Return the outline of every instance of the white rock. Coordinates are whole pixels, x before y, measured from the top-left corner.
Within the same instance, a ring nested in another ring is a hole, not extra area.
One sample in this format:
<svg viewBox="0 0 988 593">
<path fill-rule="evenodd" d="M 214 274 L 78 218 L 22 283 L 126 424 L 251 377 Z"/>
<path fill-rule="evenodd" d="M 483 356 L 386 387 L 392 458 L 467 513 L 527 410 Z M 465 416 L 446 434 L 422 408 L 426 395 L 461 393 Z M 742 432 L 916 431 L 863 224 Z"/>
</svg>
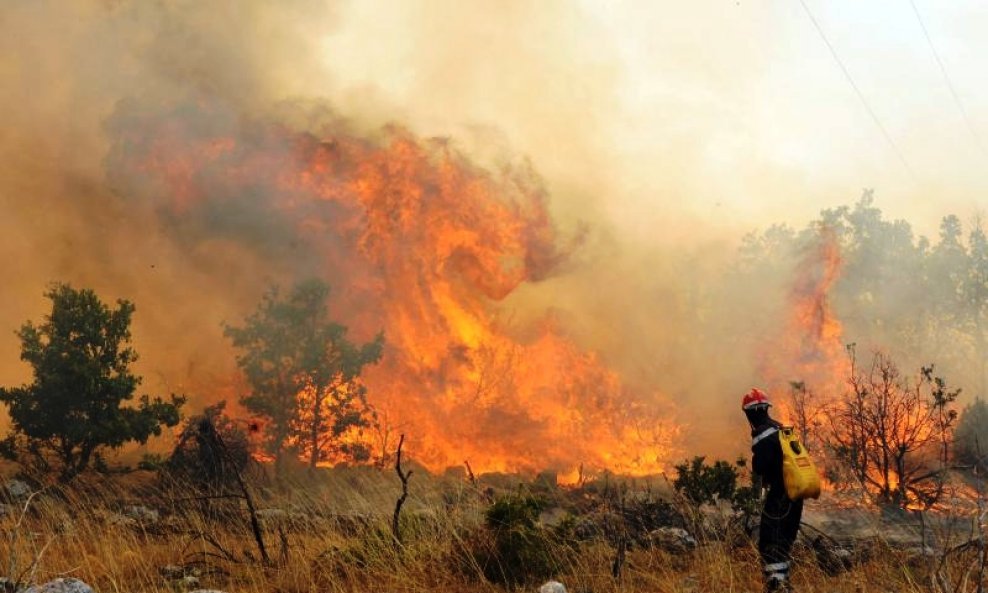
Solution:
<svg viewBox="0 0 988 593">
<path fill-rule="evenodd" d="M 23 591 L 22 593 L 95 593 L 93 589 L 86 583 L 76 578 L 59 578 L 40 585 L 35 585 Z"/>
<path fill-rule="evenodd" d="M 565 586 L 561 583 L 555 580 L 544 583 L 539 589 L 539 593 L 567 593 Z"/>
<path fill-rule="evenodd" d="M 13 479 L 8 481 L 4 484 L 4 488 L 9 496 L 14 499 L 19 499 L 28 497 L 32 493 L 32 489 L 29 484 L 20 480 Z"/>
<path fill-rule="evenodd" d="M 187 575 L 178 581 L 180 585 L 189 589 L 194 588 L 199 586 L 200 582 L 198 577 L 191 575 Z"/>
<path fill-rule="evenodd" d="M 160 517 L 159 511 L 142 505 L 133 505 L 125 507 L 124 511 L 124 515 L 145 524 L 157 522 Z"/>
<path fill-rule="evenodd" d="M 661 527 L 649 533 L 649 539 L 652 545 L 671 552 L 683 552 L 695 549 L 697 545 L 696 539 L 684 529 L 673 527 Z"/>
<path fill-rule="evenodd" d="M 174 580 L 181 579 L 185 574 L 185 569 L 181 566 L 171 564 L 160 567 L 159 572 L 167 579 Z"/>
</svg>

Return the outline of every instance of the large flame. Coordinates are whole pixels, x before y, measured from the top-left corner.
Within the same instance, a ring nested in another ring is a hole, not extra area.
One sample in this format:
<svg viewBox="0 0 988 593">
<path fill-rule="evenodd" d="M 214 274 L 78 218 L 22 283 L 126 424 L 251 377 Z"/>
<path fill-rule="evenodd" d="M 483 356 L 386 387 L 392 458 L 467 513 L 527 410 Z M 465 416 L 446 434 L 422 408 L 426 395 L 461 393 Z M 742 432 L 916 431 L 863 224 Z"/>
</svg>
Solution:
<svg viewBox="0 0 988 593">
<path fill-rule="evenodd" d="M 830 293 L 840 274 L 843 262 L 837 236 L 833 228 L 823 227 L 820 231 L 817 244 L 807 251 L 799 267 L 798 275 L 791 294 L 792 312 L 789 335 L 796 343 L 790 372 L 796 377 L 813 385 L 831 396 L 837 395 L 846 380 L 849 367 L 843 336 L 843 327 L 833 310 L 830 301 Z"/>
<path fill-rule="evenodd" d="M 786 396 L 792 391 L 791 382 L 802 382 L 807 390 L 802 395 L 813 400 L 805 403 L 813 409 L 810 413 L 820 413 L 824 405 L 832 402 L 843 394 L 850 370 L 850 366 L 844 342 L 843 327 L 831 305 L 831 292 L 840 275 L 843 262 L 838 238 L 833 228 L 821 227 L 815 241 L 806 248 L 795 270 L 795 275 L 788 298 L 789 309 L 784 331 L 767 344 L 761 362 L 761 375 L 774 395 L 784 420 L 796 424 L 794 401 Z"/>
<path fill-rule="evenodd" d="M 200 103 L 161 113 L 122 108 L 107 127 L 116 138 L 109 160 L 110 173 L 122 192 L 150 200 L 185 240 L 225 240 L 249 244 L 255 229 L 267 242 L 286 236 L 273 252 L 305 260 L 333 284 L 332 311 L 359 336 L 385 330 L 387 343 L 384 360 L 365 374 L 368 395 L 381 417 L 380 447 L 386 450 L 389 434 L 408 433 L 410 454 L 434 470 L 469 462 L 475 471 L 557 470 L 571 474 L 580 466 L 637 474 L 661 472 L 675 432 L 670 417 L 660 416 L 657 395 L 635 393 L 594 354 L 576 346 L 550 318 L 537 328 L 514 328 L 500 321 L 498 303 L 523 283 L 544 279 L 564 256 L 538 177 L 526 166 L 505 167 L 495 172 L 476 167 L 442 141 L 421 141 L 401 128 L 390 128 L 373 141 L 331 125 L 319 134 L 292 132 L 285 126 L 258 120 L 244 121 Z M 293 267 L 281 260 L 273 268 Z"/>
</svg>

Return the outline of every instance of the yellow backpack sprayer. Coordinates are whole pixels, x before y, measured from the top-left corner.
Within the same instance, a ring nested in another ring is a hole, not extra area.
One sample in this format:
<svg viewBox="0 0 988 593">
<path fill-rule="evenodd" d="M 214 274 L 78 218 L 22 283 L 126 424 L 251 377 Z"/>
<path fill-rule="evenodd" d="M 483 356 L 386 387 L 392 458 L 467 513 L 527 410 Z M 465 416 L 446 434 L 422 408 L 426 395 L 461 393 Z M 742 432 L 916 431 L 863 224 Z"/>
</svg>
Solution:
<svg viewBox="0 0 988 593">
<path fill-rule="evenodd" d="M 805 447 L 800 441 L 793 427 L 783 427 L 778 431 L 782 452 L 782 467 L 783 479 L 788 498 L 792 500 L 801 500 L 809 498 L 817 499 L 821 492 L 821 482 L 819 474 Z"/>
</svg>

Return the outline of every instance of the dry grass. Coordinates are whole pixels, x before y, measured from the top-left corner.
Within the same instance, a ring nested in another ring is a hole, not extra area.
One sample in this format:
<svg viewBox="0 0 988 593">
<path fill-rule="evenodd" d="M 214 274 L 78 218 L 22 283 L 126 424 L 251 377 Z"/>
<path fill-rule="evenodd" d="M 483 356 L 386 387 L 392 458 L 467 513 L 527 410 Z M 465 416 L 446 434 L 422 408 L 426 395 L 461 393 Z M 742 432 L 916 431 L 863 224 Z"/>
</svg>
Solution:
<svg viewBox="0 0 988 593">
<path fill-rule="evenodd" d="M 267 567 L 260 561 L 243 506 L 236 500 L 216 500 L 205 513 L 200 503 L 182 498 L 182 491 L 161 489 L 153 473 L 144 472 L 104 479 L 89 477 L 61 495 L 48 490 L 20 503 L 0 519 L 0 569 L 10 577 L 22 576 L 39 583 L 62 575 L 80 578 L 102 592 L 165 592 L 195 588 L 163 575 L 161 569 L 169 564 L 199 574 L 199 586 L 237 592 L 474 591 L 505 591 L 503 587 L 486 582 L 469 552 L 489 499 L 477 488 L 455 477 L 439 478 L 414 475 L 404 523 L 405 546 L 397 552 L 389 535 L 390 508 L 400 488 L 394 475 L 367 468 L 329 471 L 316 482 L 302 482 L 286 490 L 257 488 L 258 508 L 280 510 L 263 512 L 265 540 L 273 563 Z M 750 545 L 730 546 L 721 541 L 704 541 L 695 552 L 677 555 L 657 550 L 630 550 L 619 579 L 611 577 L 615 549 L 605 541 L 581 542 L 557 577 L 574 593 L 645 592 L 760 592 L 758 557 Z M 908 554 L 880 547 L 869 560 L 838 576 L 827 576 L 817 567 L 810 549 L 798 549 L 792 580 L 798 591 L 819 593 L 888 591 L 905 592 L 931 591 L 928 562 L 911 563 Z M 126 516 L 128 505 L 140 505 L 160 510 L 161 518 L 142 522 Z M 957 555 L 955 575 L 971 563 L 973 552 Z"/>
</svg>

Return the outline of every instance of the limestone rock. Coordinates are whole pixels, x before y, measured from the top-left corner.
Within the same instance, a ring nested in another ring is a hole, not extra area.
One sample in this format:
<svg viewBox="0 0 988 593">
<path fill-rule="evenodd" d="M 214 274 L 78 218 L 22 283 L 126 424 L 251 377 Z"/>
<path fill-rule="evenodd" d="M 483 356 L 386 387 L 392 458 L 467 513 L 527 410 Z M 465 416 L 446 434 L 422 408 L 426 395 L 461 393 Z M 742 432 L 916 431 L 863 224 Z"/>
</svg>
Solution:
<svg viewBox="0 0 988 593">
<path fill-rule="evenodd" d="M 160 518 L 160 514 L 158 510 L 141 505 L 130 505 L 125 508 L 123 514 L 128 517 L 142 524 L 148 524 L 157 522 Z"/>
<path fill-rule="evenodd" d="M 30 485 L 23 481 L 15 479 L 13 479 L 6 482 L 3 487 L 8 497 L 14 500 L 27 498 L 33 491 Z"/>
<path fill-rule="evenodd" d="M 94 593 L 94 590 L 86 583 L 78 579 L 69 577 L 70 578 L 58 578 L 43 584 L 31 586 L 22 593 Z"/>
<path fill-rule="evenodd" d="M 544 583 L 539 589 L 539 593 L 567 593 L 565 586 L 561 583 L 555 580 Z"/>
<path fill-rule="evenodd" d="M 676 527 L 661 527 L 650 532 L 648 537 L 649 541 L 652 546 L 669 552 L 680 553 L 691 551 L 697 547 L 697 541 L 691 534 L 684 529 Z"/>
<path fill-rule="evenodd" d="M 199 578 L 193 575 L 187 575 L 176 582 L 183 587 L 189 589 L 193 589 L 199 586 L 200 582 Z"/>
</svg>

